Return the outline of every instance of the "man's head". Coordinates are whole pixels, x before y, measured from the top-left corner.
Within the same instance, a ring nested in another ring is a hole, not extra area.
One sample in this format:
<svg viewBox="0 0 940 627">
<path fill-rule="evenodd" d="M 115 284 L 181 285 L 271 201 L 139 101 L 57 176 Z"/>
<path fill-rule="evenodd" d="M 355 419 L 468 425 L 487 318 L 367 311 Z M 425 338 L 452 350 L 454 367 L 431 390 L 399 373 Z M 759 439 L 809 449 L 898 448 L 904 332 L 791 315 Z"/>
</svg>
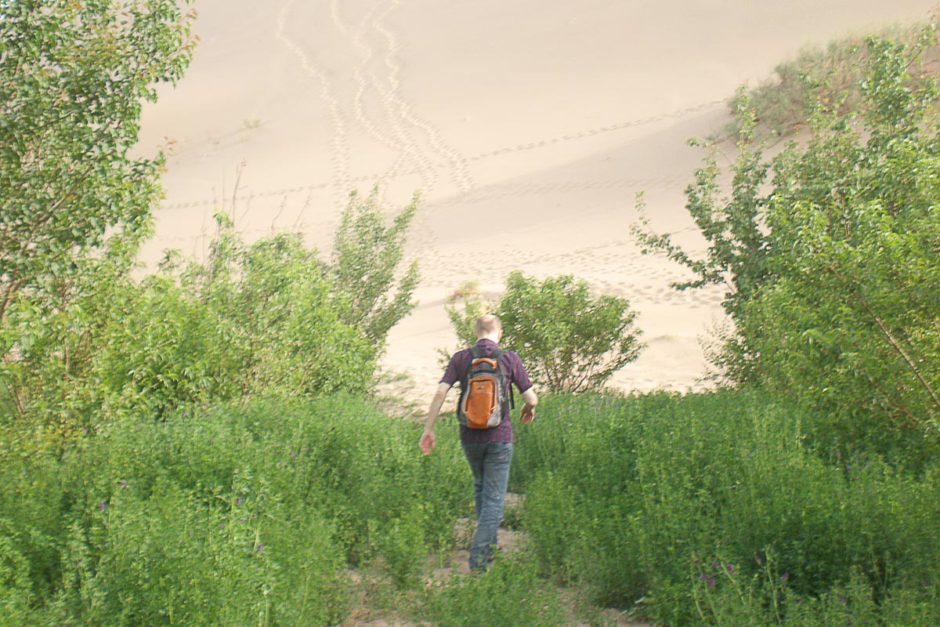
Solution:
<svg viewBox="0 0 940 627">
<path fill-rule="evenodd" d="M 501 339 L 502 333 L 502 326 L 498 316 L 491 314 L 487 314 L 477 319 L 475 327 L 475 334 L 478 339 L 489 339 L 497 342 Z"/>
</svg>

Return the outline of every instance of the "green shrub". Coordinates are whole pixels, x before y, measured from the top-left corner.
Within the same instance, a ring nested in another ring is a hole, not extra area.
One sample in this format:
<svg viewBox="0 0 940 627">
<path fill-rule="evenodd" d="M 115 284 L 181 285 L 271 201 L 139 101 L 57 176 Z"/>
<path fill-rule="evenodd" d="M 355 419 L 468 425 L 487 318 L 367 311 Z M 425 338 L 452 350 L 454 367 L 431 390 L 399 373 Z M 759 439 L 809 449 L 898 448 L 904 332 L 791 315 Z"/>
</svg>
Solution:
<svg viewBox="0 0 940 627">
<path fill-rule="evenodd" d="M 731 113 L 736 113 L 746 102 L 756 110 L 758 127 L 774 135 L 790 135 L 807 126 L 815 107 L 820 102 L 844 115 L 859 111 L 866 103 L 860 88 L 870 56 L 870 51 L 864 37 L 850 37 L 830 43 L 826 48 L 805 48 L 792 60 L 779 64 L 775 69 L 771 79 L 753 88 L 742 88 L 730 102 Z M 926 29 L 923 25 L 906 28 L 892 28 L 877 34 L 881 38 L 902 42 L 916 51 L 917 62 L 911 64 L 909 82 L 914 87 L 936 78 L 935 63 L 940 52 L 934 34 L 937 26 L 935 16 Z"/>
<path fill-rule="evenodd" d="M 551 277 L 540 282 L 515 271 L 509 275 L 505 292 L 492 308 L 503 324 L 504 334 L 501 346 L 519 351 L 532 378 L 549 391 L 582 392 L 601 388 L 616 371 L 637 358 L 640 351 L 639 331 L 633 328 L 636 315 L 626 299 L 608 295 L 592 296 L 588 284 L 571 276 Z M 475 344 L 474 321 L 490 307 L 472 293 L 464 294 L 462 312 L 452 303 L 448 308 L 448 313 L 459 341 L 466 345 Z"/>
<path fill-rule="evenodd" d="M 877 624 L 923 626 L 935 625 L 939 615 L 936 604 L 937 595 L 936 590 L 909 588 L 880 599 L 876 591 L 858 569 L 852 569 L 846 581 L 817 596 L 802 596 L 794 592 L 788 584 L 788 577 L 782 576 L 767 564 L 749 578 L 727 564 L 714 561 L 714 567 L 705 567 L 694 582 L 694 593 L 698 621 L 709 624 L 733 625 L 773 624 L 827 627 L 831 625 Z"/>
<path fill-rule="evenodd" d="M 27 557 L 17 550 L 14 544 L 14 537 L 10 531 L 10 524 L 0 519 L 0 530 L 4 531 L 0 537 L 0 624 L 7 625 L 18 625 L 27 623 L 31 615 L 30 606 L 33 594 L 30 578 L 29 565 Z"/>
<path fill-rule="evenodd" d="M 160 272 L 137 283 L 128 278 L 125 268 L 114 267 L 95 282 L 90 274 L 83 278 L 90 284 L 77 293 L 75 301 L 51 316 L 22 298 L 11 309 L 5 335 L 18 351 L 18 358 L 5 361 L 0 370 L 18 421 L 43 428 L 67 441 L 94 432 L 119 415 L 164 418 L 180 408 L 199 408 L 223 402 L 261 397 L 312 397 L 338 392 L 365 393 L 372 380 L 378 348 L 362 331 L 343 321 L 349 306 L 328 276 L 329 271 L 312 250 L 305 248 L 299 234 L 281 234 L 245 246 L 224 216 L 219 216 L 219 232 L 206 263 L 191 262 L 181 269 L 169 261 Z"/>
<path fill-rule="evenodd" d="M 696 279 L 675 286 L 684 289 L 719 283 L 729 287 L 723 303 L 736 328 L 717 360 L 733 383 L 753 382 L 825 412 L 832 423 L 841 425 L 831 442 L 843 454 L 863 449 L 917 466 L 930 460 L 940 448 L 940 317 L 940 266 L 935 262 L 940 243 L 937 172 L 940 161 L 940 130 L 931 109 L 938 93 L 932 81 L 911 81 L 908 70 L 916 53 L 900 44 L 872 39 L 867 48 L 867 69 L 858 91 L 865 104 L 860 113 L 842 114 L 819 102 L 809 121 L 812 133 L 805 143 L 792 143 L 772 160 L 765 160 L 753 139 L 755 113 L 742 103 L 739 150 L 729 197 L 721 200 L 716 154 L 709 157 L 688 191 L 690 213 L 710 246 L 703 259 L 692 258 L 668 236 L 635 229 L 646 250 L 662 252 L 691 270 Z"/>
<path fill-rule="evenodd" d="M 223 407 L 194 416 L 174 415 L 161 422 L 127 419 L 112 423 L 95 437 L 82 440 L 59 455 L 44 451 L 10 459 L 0 470 L 0 520 L 6 541 L 0 544 L 0 599 L 28 623 L 187 624 L 335 624 L 342 621 L 351 604 L 346 569 L 372 561 L 384 563 L 396 586 L 413 589 L 430 553 L 451 548 L 456 517 L 468 508 L 471 489 L 455 436 L 443 434 L 439 454 L 426 459 L 417 452 L 418 425 L 391 421 L 364 402 L 347 396 L 323 398 L 313 403 L 274 401 Z"/>
<path fill-rule="evenodd" d="M 788 405 L 762 399 L 753 393 L 724 393 L 681 397 L 662 394 L 630 399 L 585 396 L 545 398 L 540 420 L 519 437 L 515 471 L 516 489 L 528 491 L 523 522 L 543 569 L 588 585 L 598 603 L 640 608 L 651 619 L 671 624 L 695 621 L 698 577 L 720 575 L 720 568 L 710 569 L 715 556 L 747 580 L 773 559 L 774 577 L 786 576 L 788 593 L 809 603 L 847 585 L 852 571 L 871 589 L 877 612 L 902 611 L 882 602 L 886 599 L 925 599 L 923 592 L 940 586 L 940 540 L 935 531 L 940 514 L 937 498 L 939 467 L 919 477 L 907 475 L 878 460 L 859 458 L 832 465 L 807 447 L 801 423 L 811 417 Z"/>
<path fill-rule="evenodd" d="M 423 607 L 419 610 L 420 618 L 431 620 L 435 625 L 462 627 L 501 625 L 530 626 L 537 627 L 568 624 L 557 597 L 537 576 L 535 566 L 522 559 L 499 559 L 481 576 L 467 576 L 445 586 L 432 587 L 426 594 Z"/>
<path fill-rule="evenodd" d="M 417 261 L 413 262 L 404 270 L 399 268 L 404 258 L 405 237 L 416 212 L 418 197 L 393 219 L 391 226 L 385 226 L 384 216 L 378 205 L 378 189 L 364 199 L 353 193 L 344 212 L 334 240 L 330 276 L 348 306 L 342 320 L 362 330 L 366 336 L 382 346 L 390 329 L 415 307 L 412 297 L 420 278 Z"/>
<path fill-rule="evenodd" d="M 141 241 L 152 231 L 151 207 L 160 199 L 159 173 L 164 163 L 163 155 L 131 157 L 132 149 L 137 143 L 142 102 L 156 100 L 158 86 L 178 81 L 188 64 L 196 41 L 190 30 L 196 14 L 175 0 L 157 0 L 145 3 L 80 3 L 57 0 L 50 2 L 4 2 L 0 24 L 0 358 L 0 420 L 30 423 L 21 432 L 30 433 L 35 445 L 83 436 L 92 421 L 87 411 L 89 397 L 99 398 L 97 382 L 79 383 L 97 347 L 96 332 L 109 318 L 87 300 L 92 291 L 106 304 L 110 299 L 114 280 L 130 273 Z"/>
</svg>

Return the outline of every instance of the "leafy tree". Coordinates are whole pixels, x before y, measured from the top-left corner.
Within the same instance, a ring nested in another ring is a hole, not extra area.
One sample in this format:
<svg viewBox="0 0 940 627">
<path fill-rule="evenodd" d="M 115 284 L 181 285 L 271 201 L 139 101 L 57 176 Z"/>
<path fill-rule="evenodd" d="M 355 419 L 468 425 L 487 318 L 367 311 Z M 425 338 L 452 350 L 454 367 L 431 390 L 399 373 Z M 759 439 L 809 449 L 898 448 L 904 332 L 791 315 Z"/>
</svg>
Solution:
<svg viewBox="0 0 940 627">
<path fill-rule="evenodd" d="M 688 209 L 709 245 L 706 258 L 694 259 L 665 235 L 657 235 L 641 225 L 634 230 L 648 250 L 664 253 L 696 273 L 697 280 L 675 286 L 682 290 L 708 284 L 726 284 L 724 305 L 737 330 L 720 358 L 733 381 L 759 383 L 850 419 L 841 421 L 846 441 L 877 440 L 886 433 L 912 430 L 935 440 L 940 426 L 940 246 L 940 132 L 933 107 L 938 92 L 931 80 L 910 80 L 909 68 L 916 66 L 916 54 L 902 44 L 873 39 L 868 42 L 868 71 L 858 90 L 864 101 L 858 112 L 846 114 L 829 98 L 817 101 L 810 123 L 811 137 L 803 143 L 792 142 L 776 157 L 767 161 L 752 141 L 753 113 L 742 108 L 740 154 L 734 166 L 730 197 L 719 201 L 719 169 L 711 156 L 688 191 Z"/>
<path fill-rule="evenodd" d="M 382 346 L 390 329 L 414 308 L 413 294 L 420 278 L 417 262 L 413 262 L 402 274 L 398 270 L 403 259 L 405 238 L 416 212 L 417 198 L 394 218 L 391 225 L 386 226 L 384 217 L 379 207 L 376 190 L 364 199 L 354 192 L 345 210 L 334 240 L 333 258 L 330 273 L 338 292 L 349 304 L 343 320 L 362 329 L 366 335 Z"/>
<path fill-rule="evenodd" d="M 94 385 L 75 385 L 88 372 L 98 347 L 93 339 L 109 322 L 106 304 L 116 302 L 142 239 L 150 230 L 150 209 L 160 195 L 158 177 L 163 158 L 131 158 L 128 151 L 137 143 L 142 101 L 154 101 L 158 84 L 176 82 L 189 62 L 195 41 L 190 29 L 195 13 L 183 11 L 174 0 L 76 2 L 67 0 L 0 0 L 0 357 L 0 400 L 5 416 L 41 415 L 65 425 Z"/>
<path fill-rule="evenodd" d="M 628 300 L 610 295 L 592 296 L 587 283 L 568 275 L 548 278 L 541 282 L 515 271 L 508 276 L 506 289 L 497 304 L 487 303 L 471 292 L 462 294 L 463 310 L 458 309 L 455 301 L 448 306 L 447 311 L 458 338 L 465 346 L 476 342 L 473 330 L 475 319 L 488 311 L 494 311 L 501 319 L 504 330 L 503 346 L 519 351 L 527 365 L 533 378 L 548 390 L 562 392 L 582 392 L 601 388 L 616 371 L 637 358 L 640 352 L 639 331 L 633 328 L 636 315 L 630 308 Z"/>
<path fill-rule="evenodd" d="M 131 158 L 128 153 L 137 142 L 142 101 L 155 101 L 157 84 L 176 81 L 189 63 L 195 41 L 189 31 L 195 13 L 184 14 L 175 0 L 121 0 L 81 2 L 70 0 L 0 0 L 0 283 L 0 323 L 5 319 L 14 300 L 20 295 L 59 295 L 83 257 L 101 253 L 109 236 L 143 236 L 150 222 L 150 210 L 160 195 L 158 176 L 164 158 Z"/>
</svg>

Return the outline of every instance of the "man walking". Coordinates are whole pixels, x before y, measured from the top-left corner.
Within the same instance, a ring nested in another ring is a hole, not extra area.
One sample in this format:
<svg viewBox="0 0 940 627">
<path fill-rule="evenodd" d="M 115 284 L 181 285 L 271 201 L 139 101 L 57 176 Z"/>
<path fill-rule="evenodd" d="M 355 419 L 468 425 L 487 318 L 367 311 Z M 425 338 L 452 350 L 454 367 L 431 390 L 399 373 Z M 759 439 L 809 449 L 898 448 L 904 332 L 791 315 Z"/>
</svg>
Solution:
<svg viewBox="0 0 940 627">
<path fill-rule="evenodd" d="M 498 528 L 503 519 L 503 508 L 513 450 L 513 433 L 510 418 L 510 406 L 508 401 L 501 403 L 489 421 L 481 424 L 461 419 L 460 432 L 462 447 L 473 474 L 477 527 L 471 544 L 469 561 L 471 570 L 477 572 L 485 571 L 493 546 L 496 545 Z M 474 347 L 457 352 L 452 356 L 431 404 L 420 441 L 420 448 L 425 455 L 430 455 L 436 446 L 434 426 L 448 392 L 455 383 L 461 382 L 461 404 L 458 409 L 459 414 L 469 405 L 465 401 L 469 392 L 468 377 L 480 362 L 496 363 L 501 375 L 497 374 L 491 379 L 503 381 L 506 388 L 500 395 L 509 394 L 509 385 L 515 385 L 522 395 L 525 405 L 521 413 L 522 424 L 528 424 L 534 420 L 538 399 L 528 375 L 517 353 L 499 350 L 498 344 L 502 336 L 502 328 L 499 318 L 494 315 L 486 315 L 477 320 L 475 330 L 478 341 Z"/>
</svg>

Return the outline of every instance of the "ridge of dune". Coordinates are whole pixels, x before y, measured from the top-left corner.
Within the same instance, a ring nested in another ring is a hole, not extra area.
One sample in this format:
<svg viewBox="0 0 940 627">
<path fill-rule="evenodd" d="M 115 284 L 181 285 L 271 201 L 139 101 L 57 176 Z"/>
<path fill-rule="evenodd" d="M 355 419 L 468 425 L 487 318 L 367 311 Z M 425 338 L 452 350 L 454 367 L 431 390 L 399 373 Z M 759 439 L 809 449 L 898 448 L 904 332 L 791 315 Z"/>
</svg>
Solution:
<svg viewBox="0 0 940 627">
<path fill-rule="evenodd" d="M 436 349 L 454 347 L 443 305 L 448 295 L 465 280 L 479 280 L 485 291 L 498 292 L 508 271 L 517 269 L 534 276 L 568 273 L 587 280 L 595 290 L 630 297 L 648 346 L 640 358 L 615 376 L 614 385 L 622 390 L 686 389 L 697 384 L 706 367 L 699 338 L 722 318 L 717 289 L 678 293 L 667 287 L 682 271 L 661 258 L 641 256 L 628 234 L 636 193 L 642 191 L 655 228 L 676 232 L 692 246 L 699 245 L 685 211 L 683 191 L 702 155 L 684 144 L 689 137 L 709 135 L 726 121 L 724 102 L 739 84 L 768 76 L 775 65 L 805 46 L 895 23 L 924 19 L 936 0 L 796 0 L 786 3 L 737 3 L 730 0 L 637 0 L 623 3 L 540 1 L 343 0 L 252 2 L 245 0 L 197 0 L 199 47 L 189 72 L 175 89 L 164 89 L 158 104 L 146 108 L 139 150 L 150 153 L 168 137 L 175 141 L 164 180 L 166 199 L 156 214 L 156 234 L 141 255 L 151 265 L 168 246 L 201 256 L 211 233 L 211 211 L 222 208 L 233 215 L 237 229 L 249 240 L 280 230 L 302 230 L 310 243 L 326 250 L 348 191 L 378 186 L 389 209 L 400 207 L 419 189 L 423 199 L 407 248 L 421 264 L 420 306 L 391 332 L 383 366 L 410 376 L 417 395 L 433 389 L 439 376 Z M 461 262 L 480 248 L 490 251 L 486 264 Z"/>
</svg>

